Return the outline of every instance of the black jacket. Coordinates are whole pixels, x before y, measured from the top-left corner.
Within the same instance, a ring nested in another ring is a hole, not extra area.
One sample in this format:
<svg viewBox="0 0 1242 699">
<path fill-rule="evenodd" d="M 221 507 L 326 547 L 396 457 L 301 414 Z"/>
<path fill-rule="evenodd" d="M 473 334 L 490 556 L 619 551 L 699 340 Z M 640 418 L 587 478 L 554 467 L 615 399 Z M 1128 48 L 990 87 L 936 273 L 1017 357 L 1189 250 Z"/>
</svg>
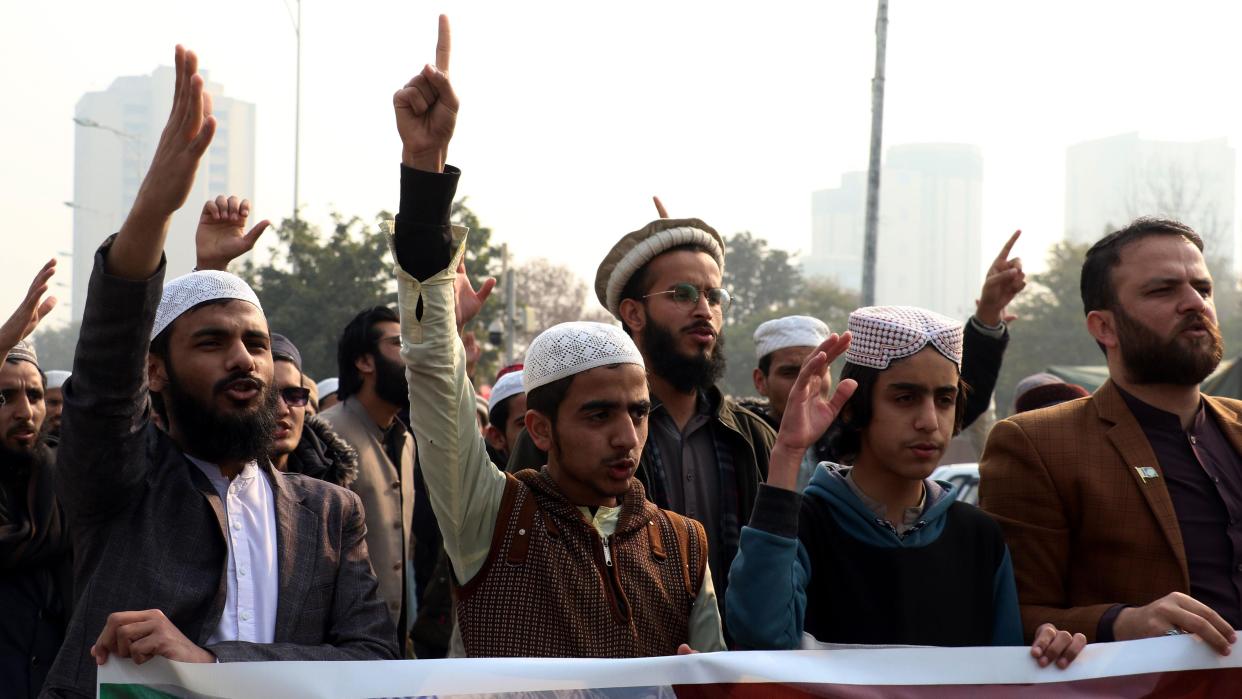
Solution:
<svg viewBox="0 0 1242 699">
<path fill-rule="evenodd" d="M 308 416 L 305 421 L 300 441 L 289 457 L 286 467 L 287 472 L 298 473 L 347 488 L 356 480 L 358 473 L 358 456 L 356 450 L 342 439 L 325 421 L 316 416 Z"/>
</svg>

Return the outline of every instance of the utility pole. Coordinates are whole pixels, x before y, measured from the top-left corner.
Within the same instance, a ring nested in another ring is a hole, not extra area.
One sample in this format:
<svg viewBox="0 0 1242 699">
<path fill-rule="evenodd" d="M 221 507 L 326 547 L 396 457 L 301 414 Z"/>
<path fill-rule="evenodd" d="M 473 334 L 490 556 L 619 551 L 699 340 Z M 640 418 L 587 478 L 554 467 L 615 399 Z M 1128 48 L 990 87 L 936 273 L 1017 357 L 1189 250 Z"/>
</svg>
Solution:
<svg viewBox="0 0 1242 699">
<path fill-rule="evenodd" d="M 862 306 L 875 305 L 875 295 L 879 198 L 880 191 L 882 138 L 886 39 L 888 19 L 888 0 L 878 0 L 878 5 L 875 29 L 876 37 L 876 51 L 875 70 L 872 86 L 872 119 L 865 217 L 862 284 Z"/>
<path fill-rule="evenodd" d="M 295 154 L 293 200 L 293 213 L 292 217 L 295 223 L 299 220 L 299 189 L 300 167 L 300 111 L 301 101 L 300 97 L 301 87 L 301 49 L 302 45 L 301 36 L 302 23 L 301 0 L 295 0 L 297 4 L 297 18 L 294 28 L 296 40 L 295 105 Z"/>
<path fill-rule="evenodd" d="M 511 365 L 514 361 L 514 337 L 516 330 L 516 307 L 514 271 L 511 267 L 507 243 L 502 246 L 502 273 L 504 281 L 505 309 L 504 328 L 504 346 L 505 366 Z"/>
</svg>

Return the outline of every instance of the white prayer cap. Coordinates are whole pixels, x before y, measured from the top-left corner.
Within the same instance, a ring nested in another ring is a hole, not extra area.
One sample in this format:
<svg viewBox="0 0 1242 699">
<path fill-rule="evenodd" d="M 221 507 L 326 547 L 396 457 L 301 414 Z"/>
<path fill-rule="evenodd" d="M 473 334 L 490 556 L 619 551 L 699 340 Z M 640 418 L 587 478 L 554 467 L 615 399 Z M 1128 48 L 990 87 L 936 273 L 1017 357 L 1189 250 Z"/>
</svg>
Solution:
<svg viewBox="0 0 1242 699">
<path fill-rule="evenodd" d="M 46 372 L 47 385 L 46 388 L 50 390 L 62 388 L 64 383 L 70 376 L 72 372 L 61 370 L 50 370 Z"/>
<path fill-rule="evenodd" d="M 335 377 L 331 377 L 318 382 L 317 387 L 317 391 L 321 400 L 339 391 L 339 378 Z"/>
<path fill-rule="evenodd" d="M 632 339 L 619 327 L 596 322 L 576 321 L 556 325 L 539 334 L 528 348 L 524 364 L 523 383 L 526 393 L 547 384 L 597 367 L 628 363 L 646 368 L 642 356 Z"/>
<path fill-rule="evenodd" d="M 489 395 L 487 408 L 489 415 L 497 404 L 511 397 L 524 393 L 524 370 L 518 370 L 506 374 L 499 378 L 493 386 Z"/>
<path fill-rule="evenodd" d="M 851 363 L 883 370 L 888 368 L 891 362 L 915 354 L 929 344 L 955 364 L 960 370 L 962 357 L 963 325 L 954 319 L 920 308 L 904 306 L 877 306 L 857 309 L 849 315 L 848 326 L 852 339 L 846 354 L 846 360 Z"/>
<path fill-rule="evenodd" d="M 178 277 L 165 284 L 151 336 L 152 340 L 183 314 L 201 303 L 219 299 L 235 299 L 249 302 L 262 312 L 262 308 L 257 296 L 247 283 L 235 275 L 226 272 L 214 270 L 202 270 Z"/>
<path fill-rule="evenodd" d="M 823 322 L 813 317 L 801 315 L 793 315 L 766 321 L 757 327 L 753 335 L 757 361 L 775 351 L 791 347 L 816 347 L 826 340 L 830 334 L 829 327 Z"/>
<path fill-rule="evenodd" d="M 723 239 L 714 229 L 698 219 L 659 219 L 638 230 L 628 234 L 615 244 L 598 268 L 595 283 L 596 295 L 602 305 L 615 317 L 620 319 L 619 310 L 622 292 L 634 273 L 656 257 L 672 248 L 684 245 L 697 245 L 708 250 L 723 274 L 725 258 L 725 247 Z"/>
</svg>

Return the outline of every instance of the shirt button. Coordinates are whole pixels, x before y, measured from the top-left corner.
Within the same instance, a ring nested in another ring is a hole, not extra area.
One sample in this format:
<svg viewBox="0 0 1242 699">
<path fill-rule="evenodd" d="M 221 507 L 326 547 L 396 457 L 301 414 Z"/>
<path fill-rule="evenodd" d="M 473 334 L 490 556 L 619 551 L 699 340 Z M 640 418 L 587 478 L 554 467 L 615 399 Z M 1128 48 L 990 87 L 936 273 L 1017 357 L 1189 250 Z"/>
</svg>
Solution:
<svg viewBox="0 0 1242 699">
<path fill-rule="evenodd" d="M 394 562 L 393 567 L 394 572 L 400 571 L 401 569 L 401 564 L 399 563 L 395 563 Z"/>
<path fill-rule="evenodd" d="M 236 531 L 240 531 L 242 527 L 239 521 L 234 520 L 232 523 L 232 528 Z"/>
<path fill-rule="evenodd" d="M 245 577 L 248 573 L 247 568 L 243 567 L 242 567 L 238 569 L 238 572 L 239 576 Z"/>
<path fill-rule="evenodd" d="M 1195 436 L 1193 435 L 1189 435 L 1189 440 L 1191 444 L 1197 444 L 1197 440 Z"/>
<path fill-rule="evenodd" d="M 400 489 L 400 483 L 398 482 L 393 482 L 391 486 L 393 488 L 392 489 L 396 490 Z"/>
<path fill-rule="evenodd" d="M 240 616 L 243 621 L 250 621 L 252 614 L 248 611 L 242 611 Z"/>
</svg>

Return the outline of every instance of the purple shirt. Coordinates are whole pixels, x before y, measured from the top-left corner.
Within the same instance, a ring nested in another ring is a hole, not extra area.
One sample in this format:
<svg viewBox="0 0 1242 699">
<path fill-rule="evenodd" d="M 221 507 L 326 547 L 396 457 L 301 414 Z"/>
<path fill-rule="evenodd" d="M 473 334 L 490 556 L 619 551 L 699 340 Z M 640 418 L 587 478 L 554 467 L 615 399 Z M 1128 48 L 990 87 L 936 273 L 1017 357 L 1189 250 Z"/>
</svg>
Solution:
<svg viewBox="0 0 1242 699">
<path fill-rule="evenodd" d="M 1189 429 L 1183 430 L 1178 416 L 1151 406 L 1119 389 L 1122 396 L 1142 428 L 1160 465 L 1180 527 L 1189 573 L 1191 596 L 1210 607 L 1234 628 L 1242 627 L 1242 469 L 1242 461 L 1218 424 L 1219 419 L 1202 400 Z"/>
</svg>

